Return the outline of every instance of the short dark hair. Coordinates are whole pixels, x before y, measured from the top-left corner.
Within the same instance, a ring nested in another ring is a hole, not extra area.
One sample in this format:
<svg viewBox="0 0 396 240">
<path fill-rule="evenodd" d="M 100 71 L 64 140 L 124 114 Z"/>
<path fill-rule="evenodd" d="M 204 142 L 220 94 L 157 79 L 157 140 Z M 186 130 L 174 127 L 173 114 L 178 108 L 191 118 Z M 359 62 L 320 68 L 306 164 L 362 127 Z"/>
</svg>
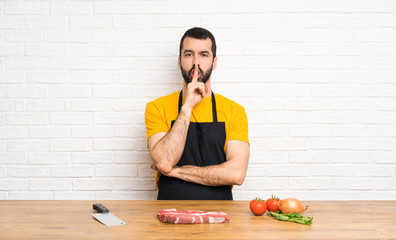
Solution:
<svg viewBox="0 0 396 240">
<path fill-rule="evenodd" d="M 216 43 L 215 38 L 211 32 L 203 28 L 198 27 L 194 27 L 186 31 L 182 37 L 180 42 L 179 51 L 179 56 L 181 56 L 181 52 L 183 47 L 183 42 L 186 37 L 189 37 L 197 39 L 201 39 L 205 40 L 208 38 L 211 40 L 212 44 L 212 45 L 211 49 L 213 54 L 213 58 L 217 57 L 216 56 Z"/>
</svg>

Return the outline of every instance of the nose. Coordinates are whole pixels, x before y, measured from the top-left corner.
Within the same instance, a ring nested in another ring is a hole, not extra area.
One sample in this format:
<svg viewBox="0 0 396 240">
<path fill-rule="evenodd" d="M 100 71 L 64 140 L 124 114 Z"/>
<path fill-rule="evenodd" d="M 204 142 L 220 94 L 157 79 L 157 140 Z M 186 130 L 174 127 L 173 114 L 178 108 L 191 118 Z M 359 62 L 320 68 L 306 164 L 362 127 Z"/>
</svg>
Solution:
<svg viewBox="0 0 396 240">
<path fill-rule="evenodd" d="M 196 63 L 199 67 L 199 57 L 197 56 L 195 56 L 193 62 L 194 66 Z"/>
</svg>

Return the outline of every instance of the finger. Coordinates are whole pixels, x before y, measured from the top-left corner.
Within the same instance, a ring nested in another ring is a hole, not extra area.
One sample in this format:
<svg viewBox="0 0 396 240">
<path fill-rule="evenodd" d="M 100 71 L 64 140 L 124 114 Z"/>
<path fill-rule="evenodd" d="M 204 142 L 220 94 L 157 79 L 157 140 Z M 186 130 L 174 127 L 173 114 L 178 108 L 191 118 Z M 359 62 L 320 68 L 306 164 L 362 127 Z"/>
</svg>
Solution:
<svg viewBox="0 0 396 240">
<path fill-rule="evenodd" d="M 198 83 L 198 85 L 196 85 L 195 91 L 198 92 L 203 98 L 205 95 L 205 85 L 202 83 Z"/>
<path fill-rule="evenodd" d="M 193 77 L 192 82 L 197 82 L 198 78 L 198 70 L 199 72 L 198 64 L 195 64 L 194 73 Z"/>
</svg>

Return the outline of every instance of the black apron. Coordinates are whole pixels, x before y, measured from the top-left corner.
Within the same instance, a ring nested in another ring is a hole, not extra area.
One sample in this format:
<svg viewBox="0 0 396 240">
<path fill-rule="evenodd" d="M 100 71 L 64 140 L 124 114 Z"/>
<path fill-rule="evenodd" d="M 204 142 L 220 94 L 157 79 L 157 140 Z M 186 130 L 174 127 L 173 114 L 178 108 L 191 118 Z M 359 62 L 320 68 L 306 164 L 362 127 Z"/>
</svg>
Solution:
<svg viewBox="0 0 396 240">
<path fill-rule="evenodd" d="M 218 165 L 226 161 L 226 157 L 224 151 L 224 146 L 226 138 L 225 126 L 225 122 L 217 122 L 216 100 L 212 91 L 212 102 L 213 122 L 206 122 L 200 123 L 190 122 L 185 145 L 183 153 L 179 161 L 176 165 L 179 166 L 187 165 L 202 166 Z M 189 182 L 176 178 L 160 175 L 159 182 L 158 200 L 232 200 L 231 185 L 219 186 L 214 187 L 197 184 Z M 181 90 L 179 97 L 178 110 L 180 114 L 183 94 Z M 170 126 L 173 126 L 175 120 L 173 120 Z"/>
</svg>

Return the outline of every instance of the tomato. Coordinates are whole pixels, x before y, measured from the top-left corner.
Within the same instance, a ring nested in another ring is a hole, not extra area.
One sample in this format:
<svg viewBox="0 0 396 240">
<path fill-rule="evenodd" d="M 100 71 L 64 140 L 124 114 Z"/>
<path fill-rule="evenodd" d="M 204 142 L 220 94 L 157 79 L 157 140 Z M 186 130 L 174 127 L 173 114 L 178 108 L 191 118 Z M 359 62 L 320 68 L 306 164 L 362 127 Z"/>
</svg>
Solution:
<svg viewBox="0 0 396 240">
<path fill-rule="evenodd" d="M 260 198 L 254 198 L 250 203 L 250 209 L 254 215 L 261 215 L 265 213 L 267 209 L 267 205 L 265 200 L 261 200 Z"/>
<path fill-rule="evenodd" d="M 279 205 L 281 200 L 279 198 L 275 197 L 272 195 L 273 196 L 266 201 L 267 205 L 267 207 L 268 211 L 275 212 L 280 211 Z"/>
</svg>

